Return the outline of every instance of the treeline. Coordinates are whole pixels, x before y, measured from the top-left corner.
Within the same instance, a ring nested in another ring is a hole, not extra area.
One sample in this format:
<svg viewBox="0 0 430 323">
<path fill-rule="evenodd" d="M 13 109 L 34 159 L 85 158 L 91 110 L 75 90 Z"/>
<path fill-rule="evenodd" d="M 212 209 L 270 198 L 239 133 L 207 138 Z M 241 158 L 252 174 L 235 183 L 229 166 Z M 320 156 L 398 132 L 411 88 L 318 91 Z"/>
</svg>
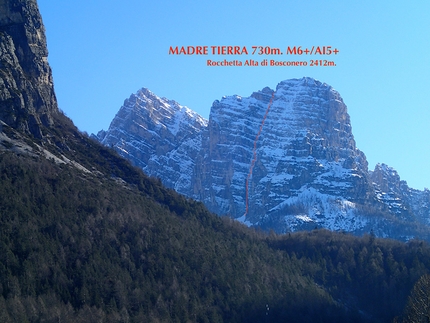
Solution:
<svg viewBox="0 0 430 323">
<path fill-rule="evenodd" d="M 63 153 L 72 157 L 94 173 L 87 174 L 69 165 L 56 164 L 52 161 L 0 151 L 0 322 L 294 322 L 389 322 L 396 316 L 400 315 L 415 281 L 429 270 L 430 248 L 423 242 L 400 243 L 368 236 L 361 238 L 321 230 L 280 236 L 253 231 L 234 221 L 211 214 L 200 203 L 189 200 L 171 190 L 165 190 L 159 181 L 149 178 L 107 149 L 75 133 L 74 140 L 67 139 Z"/>
</svg>

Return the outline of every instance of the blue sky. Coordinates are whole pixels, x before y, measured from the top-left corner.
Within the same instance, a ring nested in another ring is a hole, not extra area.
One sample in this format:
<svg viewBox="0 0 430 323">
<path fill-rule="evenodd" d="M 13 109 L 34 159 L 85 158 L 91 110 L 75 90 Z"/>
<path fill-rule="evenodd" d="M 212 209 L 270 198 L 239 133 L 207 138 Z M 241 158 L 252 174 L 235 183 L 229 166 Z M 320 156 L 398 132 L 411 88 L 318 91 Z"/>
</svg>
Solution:
<svg viewBox="0 0 430 323">
<path fill-rule="evenodd" d="M 106 129 L 126 98 L 144 86 L 159 96 L 172 99 L 196 111 L 207 118 L 213 101 L 223 96 L 237 94 L 245 97 L 266 86 L 273 88 L 282 80 L 307 76 L 315 78 L 332 86 L 340 93 L 348 107 L 357 147 L 367 155 L 370 170 L 379 162 L 394 167 L 402 178 L 413 188 L 422 189 L 430 186 L 430 171 L 428 165 L 430 157 L 430 58 L 430 0 L 409 2 L 403 1 L 301 1 L 271 0 L 263 1 L 199 1 L 85 0 L 65 1 L 37 0 L 46 28 L 50 64 L 53 71 L 55 88 L 60 108 L 73 120 L 80 130 L 93 133 Z M 169 46 L 246 46 L 249 50 L 253 46 L 280 48 L 284 53 L 288 46 L 331 46 L 339 49 L 339 54 L 319 57 L 278 55 L 219 56 L 169 55 Z M 212 67 L 206 66 L 206 59 L 224 60 L 264 59 L 308 61 L 317 58 L 336 62 L 336 66 L 276 67 L 249 66 Z"/>
</svg>

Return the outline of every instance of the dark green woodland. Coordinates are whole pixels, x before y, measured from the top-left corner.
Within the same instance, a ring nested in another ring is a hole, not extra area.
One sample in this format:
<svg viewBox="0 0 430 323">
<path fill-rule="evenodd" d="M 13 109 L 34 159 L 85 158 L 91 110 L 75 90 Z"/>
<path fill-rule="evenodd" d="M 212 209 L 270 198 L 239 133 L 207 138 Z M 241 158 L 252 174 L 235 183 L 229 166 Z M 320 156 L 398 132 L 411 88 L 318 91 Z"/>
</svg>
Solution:
<svg viewBox="0 0 430 323">
<path fill-rule="evenodd" d="M 13 146 L 0 152 L 0 322 L 265 322 L 390 322 L 402 313 L 414 283 L 430 269 L 430 248 L 427 243 L 413 240 L 407 243 L 376 238 L 371 234 L 360 237 L 320 230 L 282 235 L 258 232 L 228 218 L 210 214 L 201 203 L 193 201 L 163 187 L 158 180 L 150 178 L 108 149 L 92 141 L 66 124 L 52 132 L 54 137 L 61 133 L 68 144 L 66 154 L 92 173 L 87 173 L 72 165 L 59 163 L 43 157 L 16 153 Z M 12 138 L 15 132 L 4 126 L 3 130 Z"/>
</svg>

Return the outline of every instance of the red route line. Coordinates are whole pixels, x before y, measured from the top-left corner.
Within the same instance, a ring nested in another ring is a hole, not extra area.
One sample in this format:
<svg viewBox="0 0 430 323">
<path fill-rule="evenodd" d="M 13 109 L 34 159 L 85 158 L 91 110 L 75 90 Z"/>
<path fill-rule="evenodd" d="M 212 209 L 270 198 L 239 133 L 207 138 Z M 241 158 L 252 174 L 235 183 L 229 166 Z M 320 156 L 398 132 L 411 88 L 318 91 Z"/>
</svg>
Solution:
<svg viewBox="0 0 430 323">
<path fill-rule="evenodd" d="M 248 213 L 249 190 L 248 192 L 249 181 L 252 175 L 253 169 L 254 168 L 257 157 L 256 148 L 257 150 L 257 142 L 261 133 L 263 127 L 268 114 L 271 107 L 275 92 L 273 92 L 267 108 L 265 114 L 263 118 L 258 132 L 254 141 L 253 154 L 253 158 L 251 162 L 250 168 L 246 181 L 246 194 L 245 198 L 246 204 L 246 210 L 244 215 L 245 217 Z"/>
</svg>

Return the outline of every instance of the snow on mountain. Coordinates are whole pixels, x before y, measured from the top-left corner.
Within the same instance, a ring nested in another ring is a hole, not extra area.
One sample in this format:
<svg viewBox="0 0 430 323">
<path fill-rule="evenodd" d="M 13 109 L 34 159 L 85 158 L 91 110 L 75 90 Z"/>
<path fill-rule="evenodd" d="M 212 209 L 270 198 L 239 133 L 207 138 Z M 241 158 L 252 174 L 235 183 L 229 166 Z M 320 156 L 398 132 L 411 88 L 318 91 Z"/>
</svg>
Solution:
<svg viewBox="0 0 430 323">
<path fill-rule="evenodd" d="M 404 220 L 411 221 L 417 221 L 421 224 L 430 225 L 430 191 L 427 189 L 420 191 L 415 189 L 409 188 L 406 181 L 400 179 L 400 177 L 395 169 L 385 164 L 376 164 L 374 171 L 370 171 L 370 178 L 372 179 L 375 190 L 377 201 L 387 207 L 391 213 L 393 213 Z"/>
<path fill-rule="evenodd" d="M 202 146 L 207 155 L 204 161 L 206 182 L 205 189 L 201 192 L 200 199 L 214 212 L 238 218 L 245 213 L 245 182 L 248 175 L 255 143 L 257 157 L 249 185 L 249 210 L 246 219 L 255 224 L 265 218 L 269 211 L 277 209 L 279 214 L 284 212 L 283 207 L 286 200 L 299 195 L 307 189 L 313 188 L 331 196 L 348 199 L 353 201 L 361 199 L 371 192 L 372 188 L 367 179 L 367 162 L 364 155 L 355 146 L 345 105 L 337 92 L 329 86 L 310 78 L 304 78 L 300 80 L 290 80 L 279 83 L 276 91 L 266 88 L 246 98 L 235 96 L 226 97 L 214 102 L 211 110 L 206 138 Z M 254 142 L 273 92 L 274 98 L 257 142 Z"/>
<path fill-rule="evenodd" d="M 107 131 L 100 131 L 96 138 L 106 145 L 111 146 L 150 175 L 158 177 L 168 186 L 183 194 L 201 201 L 213 212 L 235 218 L 247 224 L 282 232 L 320 227 L 357 233 L 364 233 L 372 230 L 382 236 L 394 235 L 401 237 L 412 236 L 415 228 L 403 233 L 396 229 L 386 229 L 390 223 L 398 228 L 400 222 L 410 225 L 416 220 L 428 224 L 430 197 L 428 190 L 423 192 L 411 189 L 400 179 L 395 171 L 383 165 L 377 166 L 373 172 L 369 172 L 366 157 L 356 146 L 346 105 L 338 92 L 330 86 L 314 79 L 306 78 L 281 81 L 274 90 L 267 87 L 246 97 L 236 95 L 223 97 L 213 103 L 208 121 L 177 102 L 158 97 L 147 89 L 142 89 L 125 101 Z"/>
<path fill-rule="evenodd" d="M 207 127 L 207 120 L 188 108 L 168 99 L 159 97 L 147 89 L 143 88 L 124 102 L 122 107 L 116 115 L 107 131 L 100 131 L 97 135 L 97 139 L 106 145 L 114 147 L 121 155 L 130 160 L 150 175 L 161 178 L 166 185 L 186 195 L 191 185 L 190 181 L 195 165 L 195 159 L 201 148 L 201 130 Z"/>
</svg>

